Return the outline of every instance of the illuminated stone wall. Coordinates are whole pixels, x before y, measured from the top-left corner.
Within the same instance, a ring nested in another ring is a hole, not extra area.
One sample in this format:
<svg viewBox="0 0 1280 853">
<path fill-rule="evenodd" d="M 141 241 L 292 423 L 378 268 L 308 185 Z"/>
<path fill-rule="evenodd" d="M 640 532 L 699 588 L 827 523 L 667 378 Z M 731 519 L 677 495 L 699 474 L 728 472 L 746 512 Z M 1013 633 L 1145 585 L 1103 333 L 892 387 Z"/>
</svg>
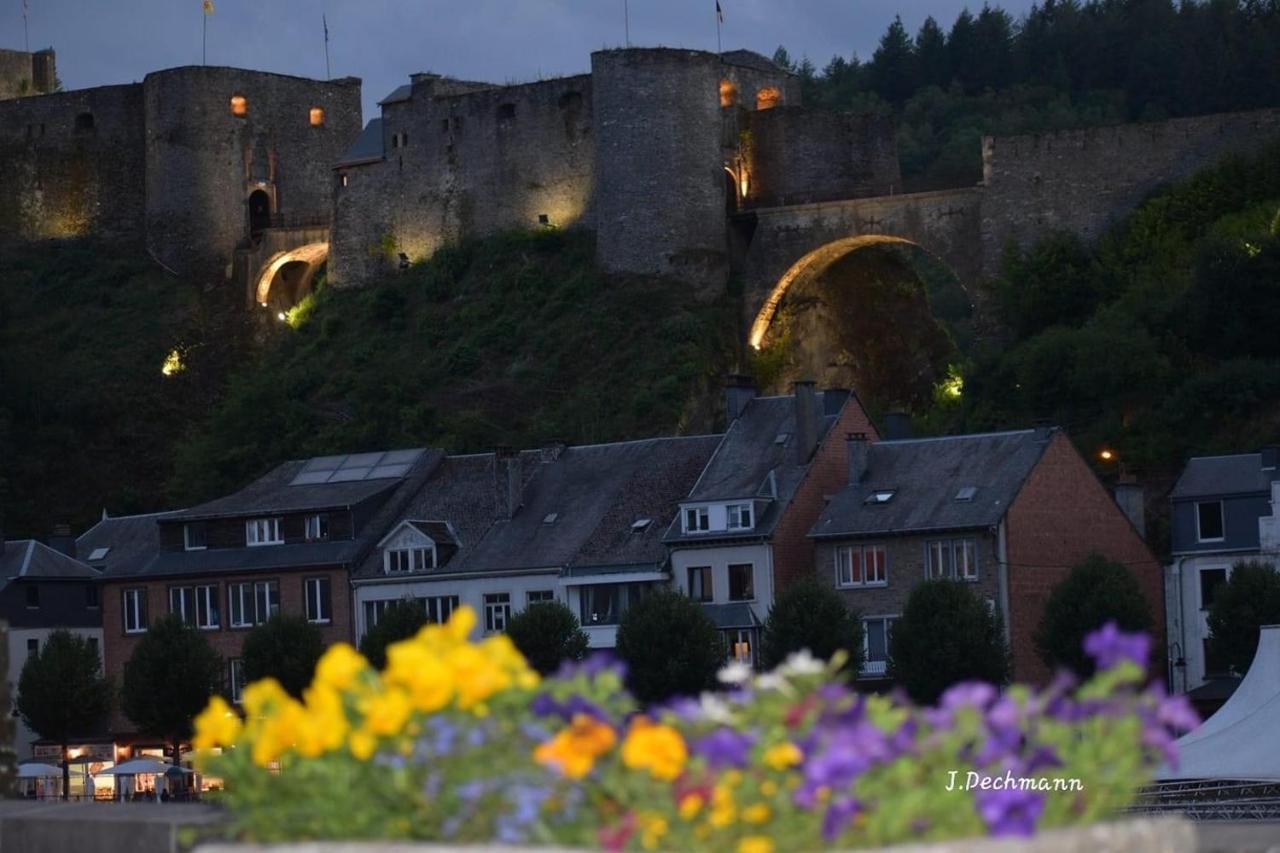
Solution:
<svg viewBox="0 0 1280 853">
<path fill-rule="evenodd" d="M 54 52 L 50 49 L 32 53 L 14 50 L 0 49 L 0 100 L 48 93 L 54 91 L 56 80 L 56 60 Z"/>
</svg>

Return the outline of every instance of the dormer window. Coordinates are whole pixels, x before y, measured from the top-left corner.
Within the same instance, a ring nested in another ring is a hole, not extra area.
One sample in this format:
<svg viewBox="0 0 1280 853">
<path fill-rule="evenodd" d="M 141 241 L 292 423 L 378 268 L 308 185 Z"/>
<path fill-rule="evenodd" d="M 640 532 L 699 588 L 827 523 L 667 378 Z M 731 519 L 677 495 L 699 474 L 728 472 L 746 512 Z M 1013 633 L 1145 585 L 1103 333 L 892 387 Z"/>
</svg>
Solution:
<svg viewBox="0 0 1280 853">
<path fill-rule="evenodd" d="M 327 541 L 329 538 L 329 518 L 327 514 L 321 513 L 306 516 L 304 527 L 304 534 L 307 541 Z"/>
<path fill-rule="evenodd" d="M 183 529 L 184 543 L 184 549 L 188 551 L 203 550 L 207 547 L 207 530 L 205 522 L 192 522 L 184 525 Z"/>
<path fill-rule="evenodd" d="M 385 552 L 384 563 L 384 569 L 387 574 L 401 574 L 428 570 L 436 568 L 436 552 L 434 546 L 426 547 L 406 548 L 389 550 Z"/>
<path fill-rule="evenodd" d="M 251 547 L 283 544 L 280 526 L 280 517 L 270 518 L 253 519 L 246 522 L 246 544 Z"/>
<path fill-rule="evenodd" d="M 689 533 L 704 532 L 710 530 L 710 521 L 708 507 L 687 508 L 684 513 L 684 532 Z"/>
<path fill-rule="evenodd" d="M 745 530 L 753 528 L 753 507 L 751 503 L 729 504 L 727 510 L 727 526 L 729 530 Z"/>
</svg>

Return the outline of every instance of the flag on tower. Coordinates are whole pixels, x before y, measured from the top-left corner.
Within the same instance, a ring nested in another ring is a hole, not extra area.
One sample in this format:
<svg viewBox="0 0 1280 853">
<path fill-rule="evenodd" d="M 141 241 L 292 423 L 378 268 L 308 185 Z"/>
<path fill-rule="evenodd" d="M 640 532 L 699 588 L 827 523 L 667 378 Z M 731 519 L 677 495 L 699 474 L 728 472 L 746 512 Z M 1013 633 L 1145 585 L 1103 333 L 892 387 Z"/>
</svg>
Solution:
<svg viewBox="0 0 1280 853">
<path fill-rule="evenodd" d="M 721 5 L 719 1 L 720 0 L 716 0 L 716 10 L 718 22 L 722 24 L 724 23 L 724 17 Z"/>
<path fill-rule="evenodd" d="M 205 15 L 212 15 L 214 11 L 214 5 L 213 0 L 202 0 L 202 5 L 203 11 Z"/>
</svg>

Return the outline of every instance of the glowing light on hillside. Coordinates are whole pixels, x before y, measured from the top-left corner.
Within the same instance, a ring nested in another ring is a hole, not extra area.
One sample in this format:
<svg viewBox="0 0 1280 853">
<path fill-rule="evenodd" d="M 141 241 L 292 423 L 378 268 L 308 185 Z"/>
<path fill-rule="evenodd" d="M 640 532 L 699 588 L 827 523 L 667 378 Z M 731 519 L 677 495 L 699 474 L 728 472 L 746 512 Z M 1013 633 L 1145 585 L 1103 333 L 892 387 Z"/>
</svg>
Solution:
<svg viewBox="0 0 1280 853">
<path fill-rule="evenodd" d="M 1105 462 L 1109 462 L 1115 460 L 1115 455 L 1112 450 L 1103 448 L 1098 454 L 1100 459 Z"/>
<path fill-rule="evenodd" d="M 962 398 L 964 387 L 964 379 L 953 367 L 947 377 L 941 384 L 941 390 L 943 395 L 948 398 L 953 400 Z"/>
<path fill-rule="evenodd" d="M 176 348 L 169 352 L 162 364 L 161 373 L 168 378 L 184 371 L 186 367 L 182 357 L 182 352 Z"/>
</svg>

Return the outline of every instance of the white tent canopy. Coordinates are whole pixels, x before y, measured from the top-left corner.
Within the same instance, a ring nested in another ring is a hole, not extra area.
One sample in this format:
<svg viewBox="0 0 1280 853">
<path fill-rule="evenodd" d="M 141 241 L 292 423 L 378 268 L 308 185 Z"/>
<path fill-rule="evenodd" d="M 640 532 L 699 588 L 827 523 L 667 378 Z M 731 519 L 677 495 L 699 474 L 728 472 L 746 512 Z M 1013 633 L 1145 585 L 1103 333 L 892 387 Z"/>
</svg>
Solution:
<svg viewBox="0 0 1280 853">
<path fill-rule="evenodd" d="M 132 775 L 180 773 L 189 773 L 193 771 L 150 758 L 137 758 L 100 771 L 99 775 Z"/>
<path fill-rule="evenodd" d="M 21 779 L 28 778 L 38 778 L 61 777 L 63 773 L 62 769 L 48 764 L 36 762 L 25 763 L 18 766 L 17 778 Z"/>
<path fill-rule="evenodd" d="M 1248 672 L 1229 700 L 1212 716 L 1199 727 L 1178 740 L 1179 760 L 1176 768 L 1164 764 L 1155 777 L 1162 781 L 1202 779 L 1257 780 L 1280 780 L 1280 714 L 1280 625 L 1262 626 L 1257 652 Z"/>
</svg>

